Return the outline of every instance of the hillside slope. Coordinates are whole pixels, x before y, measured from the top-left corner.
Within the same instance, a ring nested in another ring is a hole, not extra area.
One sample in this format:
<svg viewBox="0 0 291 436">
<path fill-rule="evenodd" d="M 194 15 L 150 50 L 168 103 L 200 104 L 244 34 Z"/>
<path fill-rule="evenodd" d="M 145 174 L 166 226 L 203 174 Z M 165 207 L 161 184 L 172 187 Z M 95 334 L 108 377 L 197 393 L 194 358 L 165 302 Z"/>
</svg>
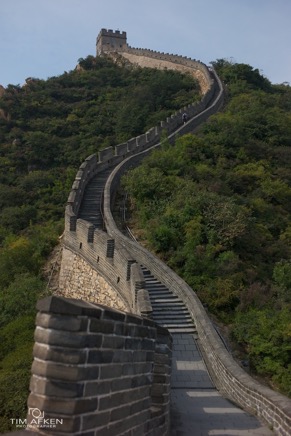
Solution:
<svg viewBox="0 0 291 436">
<path fill-rule="evenodd" d="M 124 188 L 129 195 L 134 228 L 143 242 L 189 283 L 209 310 L 221 321 L 230 325 L 232 337 L 241 347 L 244 353 L 240 356 L 253 373 L 264 376 L 271 386 L 290 396 L 291 392 L 291 163 L 291 91 L 289 86 L 272 86 L 259 72 L 244 64 L 233 64 L 220 59 L 215 65 L 228 90 L 228 103 L 223 112 L 214 116 L 200 131 L 198 135 L 187 135 L 177 140 L 175 146 L 154 153 L 138 168 L 130 172 L 123 180 Z"/>
</svg>

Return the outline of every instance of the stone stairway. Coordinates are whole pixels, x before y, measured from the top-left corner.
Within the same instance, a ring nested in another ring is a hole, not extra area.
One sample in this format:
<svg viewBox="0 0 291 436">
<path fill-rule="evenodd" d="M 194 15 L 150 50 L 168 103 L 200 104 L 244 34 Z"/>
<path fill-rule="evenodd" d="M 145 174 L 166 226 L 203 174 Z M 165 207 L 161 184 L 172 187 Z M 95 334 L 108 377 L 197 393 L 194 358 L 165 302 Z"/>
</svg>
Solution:
<svg viewBox="0 0 291 436">
<path fill-rule="evenodd" d="M 103 193 L 106 182 L 109 175 L 112 171 L 112 169 L 108 169 L 103 171 L 90 180 L 86 187 L 83 197 L 79 212 L 78 217 L 89 222 L 99 229 L 103 229 L 103 217 L 101 211 L 102 207 Z"/>
<path fill-rule="evenodd" d="M 151 303 L 153 309 L 152 318 L 158 324 L 168 329 L 172 333 L 195 333 L 196 331 L 194 323 L 187 308 L 181 299 L 177 296 L 169 289 L 165 285 L 158 281 L 146 267 L 141 266 L 145 281 L 145 289 L 148 291 Z"/>
</svg>

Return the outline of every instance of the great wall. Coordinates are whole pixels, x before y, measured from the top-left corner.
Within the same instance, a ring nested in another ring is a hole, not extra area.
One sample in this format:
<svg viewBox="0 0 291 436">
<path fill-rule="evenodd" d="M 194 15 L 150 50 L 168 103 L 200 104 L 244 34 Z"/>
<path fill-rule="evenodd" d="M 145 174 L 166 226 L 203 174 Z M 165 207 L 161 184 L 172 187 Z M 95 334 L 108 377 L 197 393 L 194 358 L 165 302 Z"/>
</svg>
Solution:
<svg viewBox="0 0 291 436">
<path fill-rule="evenodd" d="M 146 155 L 160 146 L 165 134 L 171 144 L 177 136 L 192 132 L 222 107 L 224 98 L 223 86 L 216 73 L 201 62 L 180 56 L 128 47 L 125 32 L 102 29 L 97 38 L 97 56 L 108 55 L 116 59 L 121 56 L 128 62 L 145 67 L 176 69 L 193 74 L 199 81 L 203 95 L 201 101 L 179 111 L 142 135 L 89 156 L 80 167 L 71 190 L 66 207 L 62 259 L 58 291 L 52 296 L 39 301 L 35 335 L 34 358 L 28 403 L 27 429 L 14 434 L 88 435 L 109 436 L 120 435 L 159 436 L 172 434 L 171 398 L 174 346 L 189 338 L 197 343 L 216 389 L 240 407 L 261 419 L 277 434 L 286 436 L 291 434 L 291 400 L 253 380 L 233 359 L 209 319 L 203 306 L 191 288 L 167 266 L 135 241 L 124 235 L 117 227 L 112 214 L 115 196 L 122 175 L 130 168 L 137 166 Z M 182 114 L 186 110 L 189 118 L 186 124 L 182 124 Z M 243 433 L 204 433 L 209 434 L 247 434 Z"/>
</svg>

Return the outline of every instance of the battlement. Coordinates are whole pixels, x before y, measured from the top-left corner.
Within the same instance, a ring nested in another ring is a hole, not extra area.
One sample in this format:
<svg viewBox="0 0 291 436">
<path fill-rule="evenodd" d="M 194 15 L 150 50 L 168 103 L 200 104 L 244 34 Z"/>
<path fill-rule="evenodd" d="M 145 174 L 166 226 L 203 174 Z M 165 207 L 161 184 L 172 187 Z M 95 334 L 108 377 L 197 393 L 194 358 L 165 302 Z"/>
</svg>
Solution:
<svg viewBox="0 0 291 436">
<path fill-rule="evenodd" d="M 96 44 L 96 55 L 99 56 L 104 52 L 113 51 L 119 51 L 126 47 L 127 47 L 127 36 L 125 31 L 120 32 L 119 30 L 114 31 L 111 29 L 107 29 L 102 28 L 97 37 Z"/>
</svg>

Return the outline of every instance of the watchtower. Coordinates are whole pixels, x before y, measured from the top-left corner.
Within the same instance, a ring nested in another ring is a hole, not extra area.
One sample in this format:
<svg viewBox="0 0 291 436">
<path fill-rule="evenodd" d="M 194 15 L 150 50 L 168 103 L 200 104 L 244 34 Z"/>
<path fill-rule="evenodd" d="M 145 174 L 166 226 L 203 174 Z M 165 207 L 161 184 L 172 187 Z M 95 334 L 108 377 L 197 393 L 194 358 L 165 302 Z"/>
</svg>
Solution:
<svg viewBox="0 0 291 436">
<path fill-rule="evenodd" d="M 127 39 L 126 32 L 123 31 L 122 33 L 118 30 L 114 31 L 110 29 L 109 30 L 105 29 L 101 29 L 101 30 L 97 38 L 96 45 L 96 55 L 99 56 L 103 53 L 115 51 L 120 51 L 127 46 Z"/>
</svg>

